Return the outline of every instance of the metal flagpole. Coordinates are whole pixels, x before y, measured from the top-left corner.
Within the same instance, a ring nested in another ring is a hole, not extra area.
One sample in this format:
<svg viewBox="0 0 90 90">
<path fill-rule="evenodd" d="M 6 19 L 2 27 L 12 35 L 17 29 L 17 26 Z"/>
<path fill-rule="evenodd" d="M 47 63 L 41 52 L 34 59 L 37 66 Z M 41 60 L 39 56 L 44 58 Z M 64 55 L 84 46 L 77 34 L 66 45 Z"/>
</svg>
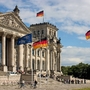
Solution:
<svg viewBox="0 0 90 90">
<path fill-rule="evenodd" d="M 44 15 L 43 17 L 43 24 L 44 22 Z"/>
<path fill-rule="evenodd" d="M 41 87 L 41 79 L 42 67 L 42 55 L 41 57 L 42 53 L 42 44 L 41 44 L 40 45 L 40 89 Z M 40 44 L 41 42 L 42 36 L 41 31 L 40 34 Z M 43 16 L 43 24 L 44 22 L 44 14 Z"/>
<path fill-rule="evenodd" d="M 33 85 L 33 62 L 31 58 L 31 66 L 32 64 L 31 69 L 31 78 L 32 76 L 31 83 L 32 87 Z M 29 46 L 32 47 L 32 45 Z"/>
<path fill-rule="evenodd" d="M 34 77 L 33 72 L 33 60 L 31 58 L 31 66 L 32 64 L 31 68 L 31 72 L 32 76 L 31 74 L 32 77 L 31 82 L 31 86 L 33 86 L 33 75 Z M 29 46 L 32 47 L 32 45 Z"/>
<path fill-rule="evenodd" d="M 41 55 L 42 46 L 41 48 L 40 46 L 40 89 L 41 87 L 41 71 L 42 67 L 41 62 L 42 64 L 41 57 L 42 53 Z"/>
<path fill-rule="evenodd" d="M 44 10 L 43 12 L 43 24 L 44 22 Z"/>
<path fill-rule="evenodd" d="M 33 65 L 32 65 L 32 85 L 33 85 Z M 33 64 L 33 63 L 32 63 Z"/>
<path fill-rule="evenodd" d="M 40 45 L 40 89 L 41 87 L 41 79 L 42 67 L 42 45 L 41 43 Z M 41 31 L 40 34 L 40 44 L 41 42 L 42 36 Z"/>
</svg>

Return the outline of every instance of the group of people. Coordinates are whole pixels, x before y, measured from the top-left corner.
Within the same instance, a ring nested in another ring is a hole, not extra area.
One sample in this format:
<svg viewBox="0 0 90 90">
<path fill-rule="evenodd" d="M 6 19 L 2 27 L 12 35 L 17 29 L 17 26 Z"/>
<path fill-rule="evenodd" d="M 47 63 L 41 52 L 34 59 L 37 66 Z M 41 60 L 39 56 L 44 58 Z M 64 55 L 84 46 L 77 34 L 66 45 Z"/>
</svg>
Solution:
<svg viewBox="0 0 90 90">
<path fill-rule="evenodd" d="M 20 84 L 20 88 L 23 88 L 25 85 L 25 80 L 23 79 Z M 33 88 L 36 88 L 37 84 L 37 83 L 36 79 L 32 85 L 33 85 Z"/>
<path fill-rule="evenodd" d="M 62 79 L 64 80 L 61 81 L 65 84 L 86 84 L 86 80 L 85 79 L 83 80 L 78 80 L 80 79 L 74 80 L 67 79 L 69 80 Z"/>
</svg>

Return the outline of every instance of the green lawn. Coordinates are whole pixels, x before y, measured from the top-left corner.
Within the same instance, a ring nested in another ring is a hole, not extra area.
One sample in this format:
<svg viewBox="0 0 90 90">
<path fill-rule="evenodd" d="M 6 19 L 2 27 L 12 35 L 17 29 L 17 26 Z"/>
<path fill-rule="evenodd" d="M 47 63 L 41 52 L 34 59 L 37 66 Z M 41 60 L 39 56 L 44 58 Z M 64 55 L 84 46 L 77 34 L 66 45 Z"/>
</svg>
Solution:
<svg viewBox="0 0 90 90">
<path fill-rule="evenodd" d="M 72 89 L 75 90 L 90 90 L 90 88 L 83 88 L 81 89 Z"/>
</svg>

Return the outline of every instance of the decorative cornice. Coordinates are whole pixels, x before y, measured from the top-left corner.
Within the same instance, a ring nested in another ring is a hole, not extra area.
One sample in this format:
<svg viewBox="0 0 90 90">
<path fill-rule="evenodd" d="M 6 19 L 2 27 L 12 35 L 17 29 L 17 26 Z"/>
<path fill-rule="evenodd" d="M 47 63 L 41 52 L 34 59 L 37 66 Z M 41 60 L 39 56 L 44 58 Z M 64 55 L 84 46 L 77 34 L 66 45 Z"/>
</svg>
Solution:
<svg viewBox="0 0 90 90">
<path fill-rule="evenodd" d="M 54 25 L 48 22 L 43 22 L 45 23 L 38 23 L 30 25 L 30 27 L 42 25 L 47 25 L 49 27 L 55 28 L 57 30 L 59 29 Z"/>
</svg>

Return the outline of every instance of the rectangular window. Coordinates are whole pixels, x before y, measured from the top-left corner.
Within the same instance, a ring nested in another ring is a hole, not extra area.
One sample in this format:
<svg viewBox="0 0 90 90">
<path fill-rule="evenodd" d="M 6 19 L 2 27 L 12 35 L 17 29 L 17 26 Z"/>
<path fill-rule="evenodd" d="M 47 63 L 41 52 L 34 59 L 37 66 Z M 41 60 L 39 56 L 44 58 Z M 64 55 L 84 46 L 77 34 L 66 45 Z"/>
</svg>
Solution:
<svg viewBox="0 0 90 90">
<path fill-rule="evenodd" d="M 28 60 L 28 66 L 30 69 L 30 60 Z"/>
<path fill-rule="evenodd" d="M 40 35 L 40 31 L 38 30 L 37 34 Z"/>
<path fill-rule="evenodd" d="M 36 32 L 34 30 L 33 35 L 34 39 L 36 36 Z"/>
<path fill-rule="evenodd" d="M 42 34 L 44 34 L 44 30 L 42 30 Z"/>
<path fill-rule="evenodd" d="M 54 36 L 56 36 L 56 32 L 54 32 Z"/>
<path fill-rule="evenodd" d="M 42 51 L 42 57 L 46 56 L 44 55 L 44 51 Z"/>
</svg>

